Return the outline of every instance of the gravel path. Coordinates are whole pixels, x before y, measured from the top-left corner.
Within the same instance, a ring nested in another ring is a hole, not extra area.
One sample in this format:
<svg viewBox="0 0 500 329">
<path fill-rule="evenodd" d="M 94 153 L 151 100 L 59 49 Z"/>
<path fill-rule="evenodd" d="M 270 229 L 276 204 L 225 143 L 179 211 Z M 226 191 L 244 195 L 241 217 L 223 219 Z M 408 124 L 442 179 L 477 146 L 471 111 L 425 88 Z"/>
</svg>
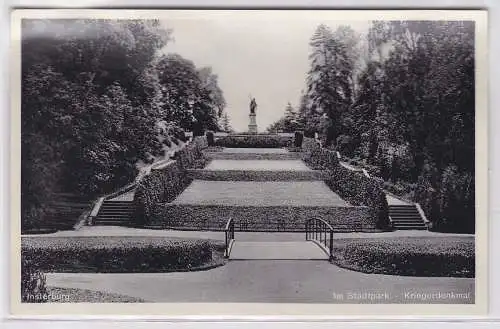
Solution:
<svg viewBox="0 0 500 329">
<path fill-rule="evenodd" d="M 49 234 L 41 234 L 25 235 L 32 237 L 52 237 L 75 236 L 159 236 L 185 238 L 201 238 L 219 240 L 224 240 L 224 232 L 198 231 L 160 230 L 131 228 L 118 226 L 85 226 L 80 229 L 72 231 L 60 231 Z M 403 230 L 399 231 L 375 233 L 364 233 L 360 232 L 346 233 L 334 233 L 334 238 L 382 238 L 405 237 L 422 237 L 451 238 L 460 236 L 467 237 L 474 239 L 474 234 L 453 234 L 433 232 L 422 230 Z M 240 241 L 302 241 L 306 238 L 304 233 L 298 233 L 282 232 L 278 233 L 256 232 L 236 232 L 236 239 Z"/>
<path fill-rule="evenodd" d="M 285 303 L 474 303 L 474 279 L 462 278 L 435 278 L 409 277 L 359 273 L 340 268 L 325 261 L 296 260 L 286 261 L 253 260 L 243 261 L 231 261 L 225 266 L 206 271 L 182 273 L 114 274 L 78 273 L 47 273 L 47 284 L 53 287 L 87 289 L 139 298 L 149 302 L 262 302 Z"/>
</svg>

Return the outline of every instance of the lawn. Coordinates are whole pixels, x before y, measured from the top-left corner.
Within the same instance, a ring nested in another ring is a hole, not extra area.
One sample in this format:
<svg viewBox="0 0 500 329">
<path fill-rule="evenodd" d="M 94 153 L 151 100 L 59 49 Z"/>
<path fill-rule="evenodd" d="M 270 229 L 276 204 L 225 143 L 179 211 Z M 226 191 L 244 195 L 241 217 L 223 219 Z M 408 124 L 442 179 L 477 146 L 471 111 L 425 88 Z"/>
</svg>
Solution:
<svg viewBox="0 0 500 329">
<path fill-rule="evenodd" d="M 396 238 L 362 238 L 340 239 L 334 240 L 333 261 L 338 266 L 359 272 L 411 276 L 446 277 L 475 277 L 475 246 L 473 237 L 433 237 L 429 238 L 415 237 L 398 237 Z"/>
</svg>

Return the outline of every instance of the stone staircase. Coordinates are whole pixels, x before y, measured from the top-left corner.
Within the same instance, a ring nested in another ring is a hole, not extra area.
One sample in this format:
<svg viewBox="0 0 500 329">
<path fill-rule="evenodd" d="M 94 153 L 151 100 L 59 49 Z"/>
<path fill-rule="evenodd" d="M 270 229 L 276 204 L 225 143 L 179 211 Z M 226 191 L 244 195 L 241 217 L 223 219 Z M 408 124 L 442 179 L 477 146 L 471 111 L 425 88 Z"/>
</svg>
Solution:
<svg viewBox="0 0 500 329">
<path fill-rule="evenodd" d="M 389 205 L 389 216 L 391 217 L 393 224 L 393 228 L 397 230 L 426 230 L 427 228 L 418 210 L 417 209 L 416 205 L 409 205 Z"/>
<path fill-rule="evenodd" d="M 94 225 L 107 225 L 126 226 L 131 224 L 131 221 L 134 210 L 133 201 L 123 201 L 105 200 L 101 206 L 99 210 L 98 214 L 94 221 Z"/>
</svg>

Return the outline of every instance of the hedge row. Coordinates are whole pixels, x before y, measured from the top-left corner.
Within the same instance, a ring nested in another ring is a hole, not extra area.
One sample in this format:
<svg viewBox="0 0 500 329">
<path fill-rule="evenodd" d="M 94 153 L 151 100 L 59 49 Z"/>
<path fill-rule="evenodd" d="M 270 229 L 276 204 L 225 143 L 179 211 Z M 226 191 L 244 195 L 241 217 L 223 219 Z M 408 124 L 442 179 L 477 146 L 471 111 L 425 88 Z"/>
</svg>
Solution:
<svg viewBox="0 0 500 329">
<path fill-rule="evenodd" d="M 368 206 L 371 210 L 371 218 L 375 222 L 378 229 L 387 230 L 390 226 L 387 201 L 383 189 L 383 180 L 373 177 L 366 177 L 363 173 L 347 169 L 339 164 L 340 160 L 335 151 L 322 148 L 318 142 L 312 138 L 305 137 L 303 143 L 303 160 L 312 168 L 318 170 L 324 170 L 327 174 L 325 182 L 332 190 L 345 200 L 354 205 L 359 205 Z"/>
<path fill-rule="evenodd" d="M 179 167 L 184 170 L 189 169 L 199 169 L 204 168 L 208 160 L 204 155 L 202 150 L 208 147 L 207 139 L 204 137 L 195 137 L 193 141 L 185 146 L 185 147 L 179 150 L 175 153 L 174 158 L 179 163 Z"/>
<path fill-rule="evenodd" d="M 364 205 L 370 208 L 371 216 L 379 229 L 390 229 L 389 212 L 389 208 L 383 188 L 383 180 L 373 177 L 366 177 L 363 173 L 352 171 L 337 164 L 333 169 L 327 170 L 329 177 L 324 181 L 328 186 L 345 200 L 354 205 Z"/>
<path fill-rule="evenodd" d="M 280 148 L 290 146 L 292 146 L 293 136 L 270 135 L 259 135 L 233 135 L 223 136 L 216 139 L 215 144 L 216 146 L 236 148 Z"/>
<path fill-rule="evenodd" d="M 207 147 L 206 138 L 202 137 L 195 137 L 193 141 L 175 154 L 176 160 L 159 169 L 152 170 L 150 174 L 144 177 L 137 185 L 134 197 L 135 212 L 134 217 L 134 223 L 138 226 L 146 225 L 150 222 L 154 207 L 159 203 L 170 202 L 174 200 L 192 181 L 187 174 L 187 170 L 193 168 L 203 168 L 209 160 L 203 154 L 202 149 Z"/>
<path fill-rule="evenodd" d="M 334 263 L 342 267 L 362 272 L 397 275 L 415 276 L 475 277 L 475 250 L 473 238 L 421 238 L 411 237 L 403 238 L 399 237 L 390 239 L 379 238 L 365 239 L 343 239 L 334 241 Z"/>
<path fill-rule="evenodd" d="M 163 272 L 183 270 L 192 270 L 203 266 L 212 263 L 212 251 L 220 252 L 222 245 L 218 242 L 211 242 L 207 240 L 183 240 L 160 237 L 51 237 L 49 238 L 23 238 L 21 253 L 23 264 L 29 264 L 30 268 L 46 272 L 101 272 L 110 273 L 141 272 Z"/>
<path fill-rule="evenodd" d="M 191 182 L 191 180 L 186 173 L 180 166 L 178 162 L 175 161 L 160 169 L 154 170 L 140 181 L 137 185 L 134 197 L 135 213 L 133 218 L 136 225 L 141 226 L 148 223 L 153 212 L 153 209 L 157 203 L 170 202 L 176 198 Z"/>
<path fill-rule="evenodd" d="M 307 163 L 310 168 L 317 170 L 323 170 L 337 167 L 339 163 L 339 160 L 337 156 L 336 152 L 328 149 L 317 147 L 313 147 L 312 149 L 304 154 L 303 160 Z"/>
<path fill-rule="evenodd" d="M 305 232 L 305 222 L 311 218 L 320 218 L 330 223 L 337 232 L 368 232 L 377 231 L 370 215 L 368 207 L 355 207 L 305 206 L 299 205 L 295 206 L 279 205 L 275 206 L 243 205 L 207 205 L 185 204 L 165 204 L 157 206 L 152 227 L 171 229 L 194 230 L 223 230 L 229 218 L 234 219 L 236 230 L 290 231 Z"/>
</svg>

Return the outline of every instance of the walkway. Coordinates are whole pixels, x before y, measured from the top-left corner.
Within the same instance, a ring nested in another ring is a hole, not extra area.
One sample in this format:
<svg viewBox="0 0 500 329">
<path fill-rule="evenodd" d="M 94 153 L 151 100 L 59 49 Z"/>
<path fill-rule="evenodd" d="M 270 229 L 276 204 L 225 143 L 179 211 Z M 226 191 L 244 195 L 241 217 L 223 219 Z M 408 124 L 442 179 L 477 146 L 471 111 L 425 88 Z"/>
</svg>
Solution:
<svg viewBox="0 0 500 329">
<path fill-rule="evenodd" d="M 160 230 L 142 229 L 117 226 L 85 226 L 80 229 L 72 231 L 60 231 L 49 234 L 40 234 L 26 235 L 30 237 L 51 237 L 96 236 L 158 236 L 182 238 L 198 238 L 205 239 L 224 240 L 224 232 L 198 231 Z M 415 230 L 403 230 L 399 231 L 374 233 L 353 232 L 351 233 L 334 233 L 334 238 L 383 238 L 406 237 L 434 237 L 438 238 L 455 237 L 467 237 L 474 238 L 474 234 L 454 234 Z M 236 240 L 241 241 L 303 241 L 305 237 L 304 233 L 300 233 L 282 232 L 278 233 L 256 232 L 236 232 Z"/>
<path fill-rule="evenodd" d="M 340 268 L 325 261 L 293 260 L 254 260 L 242 261 L 230 261 L 227 265 L 207 271 L 175 273 L 108 274 L 84 273 L 47 273 L 47 285 L 56 287 L 88 289 L 120 294 L 143 299 L 148 302 L 246 302 L 297 303 L 474 303 L 474 279 L 462 278 L 436 278 L 409 277 L 359 273 Z M 416 292 L 422 295 L 441 292 L 466 295 L 455 299 L 448 298 L 425 300 L 410 297 L 407 292 Z M 379 295 L 383 299 L 372 299 L 368 293 Z"/>
<path fill-rule="evenodd" d="M 311 241 L 282 241 L 278 242 L 252 241 L 254 242 L 236 240 L 233 245 L 230 254 L 230 260 L 328 260 L 328 255 L 315 243 Z M 304 239 L 303 234 L 301 239 Z"/>
</svg>

